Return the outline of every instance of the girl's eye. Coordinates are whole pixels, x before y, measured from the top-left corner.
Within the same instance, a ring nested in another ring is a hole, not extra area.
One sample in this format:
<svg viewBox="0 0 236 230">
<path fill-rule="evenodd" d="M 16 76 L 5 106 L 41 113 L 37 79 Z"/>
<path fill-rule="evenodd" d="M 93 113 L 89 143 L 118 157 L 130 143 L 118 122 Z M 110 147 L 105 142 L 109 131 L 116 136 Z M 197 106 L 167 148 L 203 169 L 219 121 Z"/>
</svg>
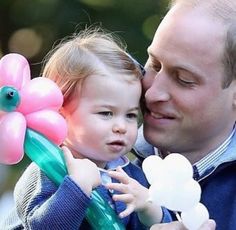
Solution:
<svg viewBox="0 0 236 230">
<path fill-rule="evenodd" d="M 129 113 L 128 115 L 127 113 L 127 118 L 137 120 L 138 116 L 136 113 Z"/>
<path fill-rule="evenodd" d="M 106 118 L 111 117 L 113 116 L 113 113 L 110 111 L 101 111 L 103 112 L 99 112 L 98 114 L 104 117 L 108 117 Z"/>
</svg>

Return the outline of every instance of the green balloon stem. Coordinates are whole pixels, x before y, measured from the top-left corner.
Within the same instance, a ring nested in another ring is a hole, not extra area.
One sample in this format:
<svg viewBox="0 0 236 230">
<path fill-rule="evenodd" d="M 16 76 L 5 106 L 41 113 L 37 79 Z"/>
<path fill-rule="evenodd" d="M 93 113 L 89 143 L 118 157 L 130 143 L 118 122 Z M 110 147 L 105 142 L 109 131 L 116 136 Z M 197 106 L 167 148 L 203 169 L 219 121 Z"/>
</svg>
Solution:
<svg viewBox="0 0 236 230">
<path fill-rule="evenodd" d="M 56 145 L 50 141 L 43 135 L 27 127 L 26 131 L 24 145 L 24 150 L 28 157 L 40 167 L 40 168 L 48 177 L 51 180 L 58 186 L 60 185 L 66 175 L 68 174 L 62 150 Z M 93 229 L 98 230 L 126 230 L 123 224 L 114 211 L 110 206 L 99 194 L 96 190 L 92 190 L 92 200 L 86 212 L 86 218 L 89 223 Z"/>
<path fill-rule="evenodd" d="M 100 230 L 106 230 L 110 229 L 115 230 L 125 230 L 125 228 L 123 224 L 114 211 L 110 206 L 99 194 L 96 190 L 93 190 L 92 195 L 92 200 L 97 201 L 95 202 L 91 202 L 90 206 L 87 210 L 86 217 L 93 229 Z"/>
</svg>

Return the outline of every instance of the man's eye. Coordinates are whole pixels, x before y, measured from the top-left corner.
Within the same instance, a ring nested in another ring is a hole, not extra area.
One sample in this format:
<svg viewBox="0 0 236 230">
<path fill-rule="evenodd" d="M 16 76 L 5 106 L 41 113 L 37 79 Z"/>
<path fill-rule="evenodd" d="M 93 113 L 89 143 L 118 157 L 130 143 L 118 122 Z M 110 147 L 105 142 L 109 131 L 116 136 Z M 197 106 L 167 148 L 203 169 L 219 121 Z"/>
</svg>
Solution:
<svg viewBox="0 0 236 230">
<path fill-rule="evenodd" d="M 161 68 L 162 67 L 158 64 L 152 63 L 151 64 L 147 66 L 147 68 L 155 72 L 159 72 Z"/>
<path fill-rule="evenodd" d="M 152 71 L 159 72 L 161 69 L 161 64 L 157 61 L 153 60 L 149 60 L 145 66 L 145 68 Z"/>
<path fill-rule="evenodd" d="M 112 117 L 113 113 L 109 111 L 101 111 L 103 112 L 99 112 L 98 114 L 104 117 Z"/>
<path fill-rule="evenodd" d="M 195 84 L 195 82 L 194 81 L 186 80 L 179 78 L 178 77 L 178 81 L 181 85 L 186 86 L 194 86 Z"/>
</svg>

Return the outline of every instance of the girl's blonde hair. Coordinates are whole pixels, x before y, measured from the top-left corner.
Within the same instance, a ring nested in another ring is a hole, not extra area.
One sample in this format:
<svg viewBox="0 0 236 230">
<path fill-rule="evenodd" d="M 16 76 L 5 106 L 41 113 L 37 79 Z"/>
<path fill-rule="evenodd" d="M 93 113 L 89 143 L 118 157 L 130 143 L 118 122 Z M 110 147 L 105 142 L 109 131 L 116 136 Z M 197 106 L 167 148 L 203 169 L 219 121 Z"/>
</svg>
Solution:
<svg viewBox="0 0 236 230">
<path fill-rule="evenodd" d="M 55 82 L 60 88 L 64 97 L 64 106 L 68 104 L 74 96 L 79 96 L 80 89 L 84 79 L 89 76 L 97 74 L 100 75 L 105 75 L 104 70 L 104 65 L 112 73 L 131 75 L 136 76 L 136 79 L 141 79 L 142 75 L 141 65 L 131 57 L 126 51 L 126 47 L 119 38 L 110 33 L 106 32 L 100 28 L 89 28 L 80 32 L 76 35 L 74 35 L 63 40 L 53 49 L 49 52 L 44 61 L 44 68 L 42 74 L 42 76 L 49 78 Z"/>
</svg>

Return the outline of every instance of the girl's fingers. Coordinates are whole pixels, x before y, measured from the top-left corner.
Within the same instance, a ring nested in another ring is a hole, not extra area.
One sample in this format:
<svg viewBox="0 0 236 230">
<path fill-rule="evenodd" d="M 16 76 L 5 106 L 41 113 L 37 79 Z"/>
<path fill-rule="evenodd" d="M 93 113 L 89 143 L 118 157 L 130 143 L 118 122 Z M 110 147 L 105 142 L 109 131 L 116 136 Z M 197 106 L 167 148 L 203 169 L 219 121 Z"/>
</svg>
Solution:
<svg viewBox="0 0 236 230">
<path fill-rule="evenodd" d="M 66 146 L 62 146 L 61 148 L 63 152 L 63 154 L 67 165 L 69 163 L 69 161 L 70 163 L 73 158 L 73 156 L 71 152 Z"/>
<path fill-rule="evenodd" d="M 133 202 L 133 196 L 130 194 L 116 194 L 112 196 L 112 199 L 115 201 L 120 201 L 126 203 L 126 204 L 129 203 Z"/>
<path fill-rule="evenodd" d="M 121 193 L 129 193 L 129 189 L 125 184 L 119 183 L 108 183 L 105 185 L 107 189 L 114 190 L 115 190 Z"/>
<path fill-rule="evenodd" d="M 127 207 L 124 211 L 119 214 L 119 217 L 122 218 L 123 218 L 130 215 L 134 210 L 133 206 L 129 205 L 131 206 L 127 206 Z"/>
<path fill-rule="evenodd" d="M 121 183 L 126 184 L 128 184 L 130 179 L 129 177 L 121 167 L 119 167 L 115 170 L 117 171 L 108 171 L 108 174 L 113 178 L 117 180 Z"/>
</svg>

